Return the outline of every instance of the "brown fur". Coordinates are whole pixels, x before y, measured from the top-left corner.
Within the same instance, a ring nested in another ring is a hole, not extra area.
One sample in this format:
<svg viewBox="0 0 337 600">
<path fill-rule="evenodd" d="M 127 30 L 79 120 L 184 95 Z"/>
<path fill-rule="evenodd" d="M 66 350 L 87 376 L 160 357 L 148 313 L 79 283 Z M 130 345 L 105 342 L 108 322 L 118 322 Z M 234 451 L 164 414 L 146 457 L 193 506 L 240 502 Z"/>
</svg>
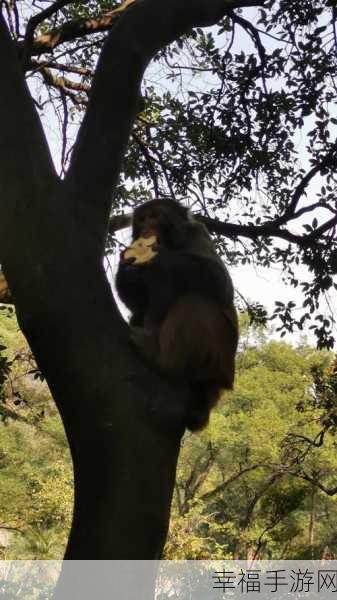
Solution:
<svg viewBox="0 0 337 600">
<path fill-rule="evenodd" d="M 196 294 L 190 294 L 180 298 L 168 313 L 160 328 L 159 335 L 159 345 L 160 349 L 159 366 L 169 374 L 186 377 L 189 381 L 211 381 L 226 389 L 232 389 L 234 380 L 234 359 L 237 343 L 237 322 L 235 310 L 231 316 L 211 300 Z"/>
</svg>

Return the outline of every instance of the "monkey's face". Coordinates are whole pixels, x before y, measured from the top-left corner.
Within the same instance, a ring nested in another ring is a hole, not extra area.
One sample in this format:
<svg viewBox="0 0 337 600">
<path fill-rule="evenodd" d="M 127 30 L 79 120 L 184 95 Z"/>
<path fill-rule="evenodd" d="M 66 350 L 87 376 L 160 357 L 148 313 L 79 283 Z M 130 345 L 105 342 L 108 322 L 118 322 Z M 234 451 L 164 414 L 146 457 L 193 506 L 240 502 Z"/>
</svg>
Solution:
<svg viewBox="0 0 337 600">
<path fill-rule="evenodd" d="M 135 210 L 133 222 L 133 239 L 141 237 L 147 238 L 155 235 L 160 241 L 161 236 L 165 236 L 171 229 L 181 225 L 181 223 L 187 220 L 187 213 L 186 209 L 175 202 L 168 200 L 155 200 L 147 203 Z"/>
<path fill-rule="evenodd" d="M 137 231 L 137 237 L 141 237 L 148 238 L 158 233 L 161 223 L 162 225 L 163 217 L 159 210 L 155 208 L 151 209 L 145 209 L 135 218 L 134 225 Z"/>
</svg>

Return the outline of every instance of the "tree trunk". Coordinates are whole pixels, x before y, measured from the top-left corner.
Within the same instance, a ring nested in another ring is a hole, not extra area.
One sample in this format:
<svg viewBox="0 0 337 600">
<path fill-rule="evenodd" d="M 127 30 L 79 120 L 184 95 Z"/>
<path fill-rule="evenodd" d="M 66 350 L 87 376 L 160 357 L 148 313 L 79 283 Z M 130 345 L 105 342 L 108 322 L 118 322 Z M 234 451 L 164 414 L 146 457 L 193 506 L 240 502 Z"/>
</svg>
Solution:
<svg viewBox="0 0 337 600">
<path fill-rule="evenodd" d="M 120 316 L 102 267 L 105 240 L 113 191 L 136 111 L 140 84 L 145 68 L 158 50 L 195 26 L 211 25 L 234 7 L 262 4 L 258 1 L 210 0 L 136 0 L 125 12 L 110 32 L 98 64 L 88 109 L 80 129 L 68 174 L 63 182 L 57 177 L 35 108 L 23 78 L 22 69 L 4 21 L 0 15 L 0 68 L 4 84 L 0 98 L 0 260 L 16 306 L 19 323 L 45 376 L 62 417 L 73 458 L 75 485 L 74 517 L 66 554 L 66 559 L 146 559 L 159 557 L 165 541 L 180 441 L 184 428 L 185 387 L 166 382 L 142 363 L 129 345 L 128 328 Z"/>
<path fill-rule="evenodd" d="M 314 548 L 315 536 L 316 514 L 316 499 L 317 487 L 313 485 L 312 487 L 311 494 L 310 518 L 309 520 L 308 539 L 311 550 L 311 558 L 314 559 Z"/>
</svg>

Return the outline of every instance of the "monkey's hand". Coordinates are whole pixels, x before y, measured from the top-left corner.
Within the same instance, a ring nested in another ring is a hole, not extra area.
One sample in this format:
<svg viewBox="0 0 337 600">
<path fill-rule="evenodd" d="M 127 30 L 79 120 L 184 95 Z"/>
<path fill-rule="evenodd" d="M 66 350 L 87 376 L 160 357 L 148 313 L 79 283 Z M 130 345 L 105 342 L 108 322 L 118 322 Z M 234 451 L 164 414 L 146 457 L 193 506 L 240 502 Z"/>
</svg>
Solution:
<svg viewBox="0 0 337 600">
<path fill-rule="evenodd" d="M 143 237 L 139 238 L 132 243 L 126 250 L 123 255 L 123 261 L 128 262 L 139 265 L 146 263 L 150 261 L 157 255 L 158 251 L 158 244 L 156 236 L 152 236 L 147 238 Z"/>
</svg>

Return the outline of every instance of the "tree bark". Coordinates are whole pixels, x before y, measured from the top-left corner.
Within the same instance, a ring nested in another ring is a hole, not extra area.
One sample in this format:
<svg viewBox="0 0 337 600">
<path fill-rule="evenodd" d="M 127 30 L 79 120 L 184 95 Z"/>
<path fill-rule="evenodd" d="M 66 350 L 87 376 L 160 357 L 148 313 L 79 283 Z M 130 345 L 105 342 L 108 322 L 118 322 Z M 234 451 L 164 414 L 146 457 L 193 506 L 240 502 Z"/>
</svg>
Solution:
<svg viewBox="0 0 337 600">
<path fill-rule="evenodd" d="M 98 64 L 88 109 L 79 133 L 69 171 L 63 182 L 57 178 L 41 126 L 23 77 L 22 70 L 4 21 L 0 16 L 0 70 L 4 82 L 0 98 L 0 260 L 16 306 L 19 323 L 46 378 L 63 420 L 73 459 L 75 486 L 74 517 L 66 554 L 66 559 L 147 559 L 160 557 L 166 535 L 180 441 L 184 428 L 185 388 L 163 380 L 140 361 L 128 342 L 128 327 L 120 316 L 104 273 L 102 262 L 112 195 L 136 111 L 140 83 L 146 66 L 158 50 L 193 27 L 213 24 L 228 11 L 236 7 L 259 4 L 256 0 L 236 2 L 229 0 L 138 0 L 128 8 L 110 33 Z"/>
<path fill-rule="evenodd" d="M 13 303 L 12 302 L 11 294 L 6 280 L 2 272 L 0 270 L 0 303 L 9 304 Z"/>
<path fill-rule="evenodd" d="M 311 550 L 311 558 L 314 559 L 314 552 L 315 536 L 316 514 L 316 502 L 317 490 L 316 486 L 312 485 L 310 503 L 311 501 L 310 510 L 310 515 L 308 533 L 308 538 L 309 546 Z"/>
</svg>

